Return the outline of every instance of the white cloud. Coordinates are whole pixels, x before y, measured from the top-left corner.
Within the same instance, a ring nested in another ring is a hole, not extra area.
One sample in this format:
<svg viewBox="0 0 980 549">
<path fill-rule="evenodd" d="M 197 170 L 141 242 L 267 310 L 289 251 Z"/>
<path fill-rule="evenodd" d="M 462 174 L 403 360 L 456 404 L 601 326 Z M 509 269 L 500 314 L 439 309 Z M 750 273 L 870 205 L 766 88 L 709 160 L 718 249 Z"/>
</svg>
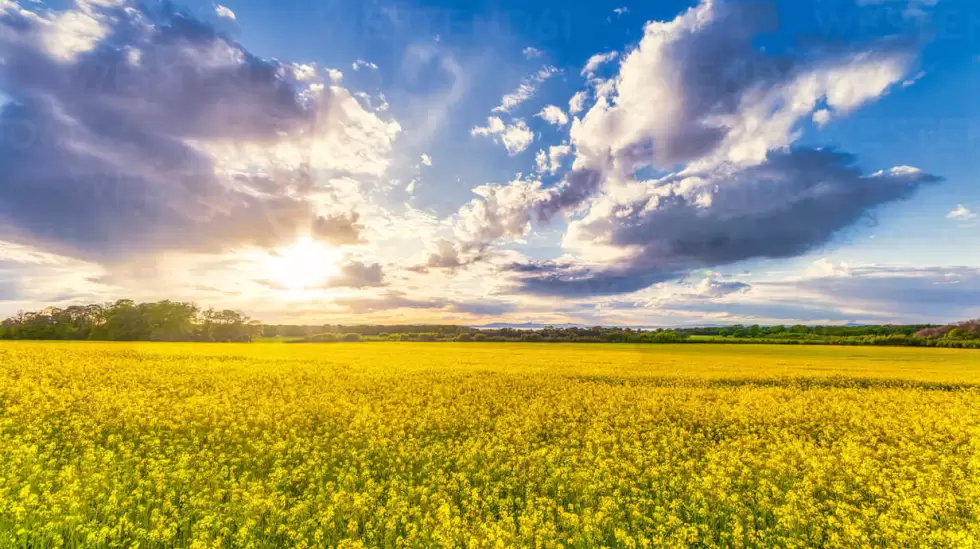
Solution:
<svg viewBox="0 0 980 549">
<path fill-rule="evenodd" d="M 860 52 L 851 52 L 815 60 L 801 55 L 781 65 L 775 59 L 759 54 L 752 41 L 753 28 L 762 24 L 738 3 L 703 2 L 669 22 L 650 22 L 638 47 L 623 58 L 617 79 L 603 83 L 604 93 L 612 92 L 608 102 L 600 99 L 580 124 L 573 125 L 572 136 L 580 153 L 611 159 L 627 172 L 639 151 L 645 152 L 647 162 L 668 166 L 697 161 L 708 166 L 726 162 L 749 164 L 761 162 L 769 151 L 784 147 L 796 140 L 799 120 L 810 117 L 822 102 L 834 116 L 841 116 L 884 94 L 891 85 L 900 82 L 914 57 L 906 50 L 886 45 Z"/>
<path fill-rule="evenodd" d="M 522 52 L 526 59 L 531 59 L 536 58 L 541 56 L 542 52 L 538 49 L 533 47 L 527 47 Z"/>
<path fill-rule="evenodd" d="M 231 20 L 236 20 L 236 14 L 229 8 L 220 4 L 215 6 L 215 12 L 217 16 L 221 18 L 225 18 Z"/>
<path fill-rule="evenodd" d="M 64 62 L 69 62 L 75 59 L 77 55 L 91 51 L 100 40 L 106 37 L 109 28 L 105 23 L 105 17 L 93 12 L 87 12 L 80 10 L 71 10 L 52 15 L 36 17 L 35 21 L 40 25 L 40 35 L 41 41 L 48 53 L 54 58 Z"/>
<path fill-rule="evenodd" d="M 295 63 L 291 65 L 293 72 L 294 78 L 299 81 L 309 81 L 316 78 L 317 72 L 316 66 L 313 64 L 301 64 Z"/>
<path fill-rule="evenodd" d="M 575 115 L 581 112 L 585 109 L 585 105 L 588 99 L 589 95 L 587 91 L 580 91 L 575 93 L 569 102 L 569 111 L 571 115 Z"/>
<path fill-rule="evenodd" d="M 515 155 L 526 150 L 534 139 L 534 133 L 530 131 L 526 124 L 523 120 L 519 120 L 508 127 L 501 137 L 502 142 L 510 155 Z"/>
<path fill-rule="evenodd" d="M 849 276 L 851 272 L 851 268 L 849 264 L 843 261 L 836 264 L 827 258 L 822 258 L 815 261 L 809 266 L 805 272 L 806 276 Z"/>
<path fill-rule="evenodd" d="M 492 136 L 495 141 L 503 144 L 511 157 L 525 151 L 534 139 L 535 135 L 528 127 L 524 120 L 519 119 L 510 124 L 506 124 L 499 117 L 490 116 L 486 127 L 475 127 L 471 129 L 471 135 L 478 136 Z"/>
<path fill-rule="evenodd" d="M 379 68 L 375 63 L 359 59 L 352 63 L 353 71 L 358 71 L 363 68 L 373 70 L 378 70 Z"/>
<path fill-rule="evenodd" d="M 330 68 L 332 69 L 326 69 L 327 76 L 332 85 L 338 85 L 342 83 L 343 77 L 343 73 L 339 70 Z"/>
<path fill-rule="evenodd" d="M 921 71 L 914 76 L 902 82 L 902 88 L 906 88 L 910 87 L 920 80 L 926 76 L 926 72 Z"/>
<path fill-rule="evenodd" d="M 629 12 L 628 8 L 624 6 L 624 7 L 615 8 L 613 11 L 614 15 L 620 16 Z"/>
<path fill-rule="evenodd" d="M 536 91 L 536 87 L 530 83 L 522 83 L 514 92 L 507 94 L 502 97 L 500 105 L 492 109 L 492 112 L 509 112 L 525 101 L 531 98 Z"/>
<path fill-rule="evenodd" d="M 548 151 L 543 150 L 539 150 L 536 155 L 536 168 L 539 173 L 543 173 L 554 174 L 562 168 L 562 159 L 571 152 L 571 147 L 564 143 L 563 145 L 551 146 Z"/>
<path fill-rule="evenodd" d="M 431 157 L 427 154 L 422 154 L 421 157 L 421 164 L 425 166 L 432 166 L 432 161 Z"/>
<path fill-rule="evenodd" d="M 596 70 L 603 65 L 616 59 L 619 54 L 615 51 L 605 53 L 597 54 L 590 57 L 581 71 L 581 75 L 587 77 L 593 77 Z"/>
<path fill-rule="evenodd" d="M 520 291 L 538 295 L 575 296 L 632 292 L 701 268 L 711 268 L 760 257 L 793 257 L 827 243 L 843 228 L 850 226 L 881 205 L 910 197 L 918 188 L 940 180 L 915 168 L 899 167 L 866 175 L 848 153 L 791 146 L 800 136 L 802 123 L 823 107 L 816 120 L 845 115 L 884 94 L 902 79 L 915 57 L 906 45 L 888 41 L 869 45 L 867 50 L 818 55 L 803 50 L 788 56 L 774 56 L 757 48 L 755 36 L 765 31 L 765 17 L 743 4 L 705 0 L 671 21 L 649 23 L 638 47 L 625 56 L 615 78 L 591 79 L 598 99 L 585 116 L 573 120 L 570 135 L 577 158 L 561 183 L 535 193 L 508 194 L 527 199 L 519 218 L 545 222 L 558 213 L 572 214 L 562 245 L 567 252 L 591 264 L 533 265 L 519 271 Z M 667 169 L 681 165 L 681 169 L 654 180 L 638 181 L 635 174 L 643 167 Z M 553 169 L 549 155 L 540 151 L 535 159 L 541 173 Z M 515 213 L 519 206 L 508 203 L 504 209 Z M 500 224 L 493 215 L 483 216 L 489 223 Z"/>
<path fill-rule="evenodd" d="M 181 11 L 120 9 L 121 2 L 88 0 L 75 3 L 75 9 L 5 12 L 0 19 L 0 78 L 6 92 L 24 103 L 19 112 L 0 111 L 0 127 L 9 127 L 10 117 L 51 131 L 62 138 L 38 140 L 27 149 L 10 150 L 11 142 L 0 140 L 5 176 L 0 179 L 0 239 L 31 244 L 53 252 L 115 266 L 135 255 L 146 257 L 189 250 L 209 254 L 250 246 L 276 247 L 304 232 L 325 241 L 349 243 L 357 240 L 360 213 L 339 200 L 334 180 L 356 177 L 355 189 L 368 188 L 387 168 L 399 124 L 364 110 L 346 89 L 317 82 L 322 75 L 315 66 L 262 58 L 247 51 L 238 41 Z M 109 85 L 79 85 L 78 75 L 102 75 L 105 67 L 125 63 Z M 70 203 L 77 215 L 63 216 L 59 210 Z M 18 70 L 29 63 L 32 71 Z"/>
<path fill-rule="evenodd" d="M 538 114 L 534 115 L 541 118 L 554 126 L 561 127 L 567 124 L 569 120 L 568 117 L 560 107 L 553 105 L 546 105 Z"/>
<path fill-rule="evenodd" d="M 529 77 L 524 79 L 515 91 L 502 97 L 500 105 L 492 109 L 492 112 L 506 113 L 511 111 L 524 102 L 532 97 L 537 92 L 537 86 L 560 72 L 556 67 L 546 65 Z"/>
<path fill-rule="evenodd" d="M 961 222 L 968 221 L 975 219 L 979 215 L 962 204 L 958 204 L 957 207 L 950 211 L 945 217 L 948 219 Z"/>
<path fill-rule="evenodd" d="M 823 127 L 829 123 L 832 116 L 830 111 L 826 109 L 820 109 L 815 112 L 812 117 L 813 122 L 819 126 L 819 127 Z"/>
</svg>

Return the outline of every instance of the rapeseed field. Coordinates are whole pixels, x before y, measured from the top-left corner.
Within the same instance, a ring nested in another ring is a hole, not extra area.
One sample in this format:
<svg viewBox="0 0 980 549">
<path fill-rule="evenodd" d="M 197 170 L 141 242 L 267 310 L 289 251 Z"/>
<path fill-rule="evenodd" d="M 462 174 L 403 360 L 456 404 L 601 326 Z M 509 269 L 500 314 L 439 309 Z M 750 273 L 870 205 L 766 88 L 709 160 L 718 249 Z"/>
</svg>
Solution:
<svg viewBox="0 0 980 549">
<path fill-rule="evenodd" d="M 0 547 L 170 548 L 375 547 L 453 548 L 512 547 L 545 548 L 741 547 L 745 548 L 980 547 L 980 352 L 937 349 L 729 346 L 388 343 L 308 345 L 246 344 L 1 343 L 0 348 Z"/>
</svg>

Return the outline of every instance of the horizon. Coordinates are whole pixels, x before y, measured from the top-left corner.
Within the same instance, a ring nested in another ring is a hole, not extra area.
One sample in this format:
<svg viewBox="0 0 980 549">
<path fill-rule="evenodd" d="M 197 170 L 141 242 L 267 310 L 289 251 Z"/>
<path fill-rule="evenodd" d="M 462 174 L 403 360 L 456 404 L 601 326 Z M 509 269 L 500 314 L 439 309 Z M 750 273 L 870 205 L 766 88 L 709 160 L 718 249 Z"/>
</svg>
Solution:
<svg viewBox="0 0 980 549">
<path fill-rule="evenodd" d="M 286 6 L 272 0 L 141 2 L 134 0 L 0 1 L 0 315 L 90 303 L 171 299 L 237 310 L 269 324 L 456 325 L 523 324 L 626 327 L 918 325 L 941 325 L 980 317 L 980 158 L 975 154 L 980 140 L 980 7 L 966 0 L 877 0 L 608 2 L 407 0 L 300 2 Z"/>
</svg>

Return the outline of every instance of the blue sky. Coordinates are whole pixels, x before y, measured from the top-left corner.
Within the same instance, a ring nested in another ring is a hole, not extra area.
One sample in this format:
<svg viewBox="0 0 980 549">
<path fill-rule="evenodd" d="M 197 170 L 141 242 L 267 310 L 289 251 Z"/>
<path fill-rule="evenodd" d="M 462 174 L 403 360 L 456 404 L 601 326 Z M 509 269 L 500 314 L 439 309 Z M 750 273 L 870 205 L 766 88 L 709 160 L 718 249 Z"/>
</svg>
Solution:
<svg viewBox="0 0 980 549">
<path fill-rule="evenodd" d="M 980 134 L 980 7 L 958 0 L 865 0 L 646 2 L 283 2 L 244 0 L 168 4 L 113 0 L 35 3 L 0 0 L 0 122 L 0 313 L 112 299 L 182 299 L 235 308 L 267 321 L 366 322 L 569 322 L 640 325 L 737 323 L 947 322 L 980 315 L 978 146 Z"/>
</svg>

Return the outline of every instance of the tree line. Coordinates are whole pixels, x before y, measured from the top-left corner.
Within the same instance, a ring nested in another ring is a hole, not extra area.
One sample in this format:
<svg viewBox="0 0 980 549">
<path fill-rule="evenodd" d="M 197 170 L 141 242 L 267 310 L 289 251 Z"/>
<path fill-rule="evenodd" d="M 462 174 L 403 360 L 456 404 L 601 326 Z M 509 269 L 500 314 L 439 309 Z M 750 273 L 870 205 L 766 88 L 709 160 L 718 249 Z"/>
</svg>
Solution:
<svg viewBox="0 0 980 549">
<path fill-rule="evenodd" d="M 62 308 L 51 307 L 35 312 L 22 312 L 0 323 L 0 339 L 49 340 L 153 341 L 248 342 L 257 334 L 258 325 L 241 312 L 230 310 L 203 309 L 192 303 L 165 300 L 151 303 L 137 303 L 131 300 L 119 300 L 113 303 L 85 305 Z"/>
<path fill-rule="evenodd" d="M 789 344 L 880 345 L 980 348 L 980 320 L 945 325 L 784 326 L 743 325 L 665 329 L 643 329 L 612 327 L 548 327 L 536 329 L 501 328 L 485 329 L 454 325 L 264 325 L 235 310 L 203 309 L 193 303 L 167 300 L 147 303 L 137 303 L 131 300 L 119 300 L 113 303 L 73 306 L 65 308 L 50 307 L 37 312 L 22 312 L 0 323 L 0 339 L 51 340 L 158 341 L 247 342 L 257 338 L 303 343 L 371 341 L 545 342 L 614 343 L 766 343 Z"/>
</svg>

